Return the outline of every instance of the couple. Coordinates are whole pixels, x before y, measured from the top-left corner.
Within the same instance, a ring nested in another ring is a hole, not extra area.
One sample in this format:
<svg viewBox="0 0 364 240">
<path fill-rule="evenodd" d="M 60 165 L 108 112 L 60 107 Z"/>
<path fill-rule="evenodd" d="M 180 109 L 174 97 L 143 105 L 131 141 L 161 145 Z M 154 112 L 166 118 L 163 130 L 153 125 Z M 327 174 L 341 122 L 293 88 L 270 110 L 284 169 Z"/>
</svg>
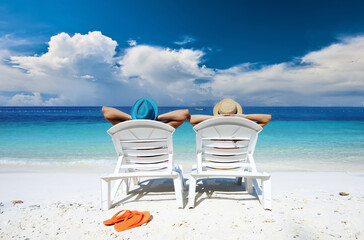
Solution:
<svg viewBox="0 0 364 240">
<path fill-rule="evenodd" d="M 135 102 L 131 110 L 131 115 L 114 108 L 103 106 L 102 109 L 105 119 L 114 125 L 124 121 L 136 119 L 147 119 L 161 121 L 175 128 L 177 128 L 184 123 L 186 119 L 194 126 L 201 122 L 211 118 L 227 116 L 234 116 L 248 119 L 249 120 L 254 121 L 262 127 L 264 127 L 271 119 L 271 115 L 267 114 L 242 114 L 242 107 L 236 101 L 229 99 L 224 99 L 215 105 L 213 111 L 214 116 L 206 115 L 190 115 L 188 109 L 176 110 L 158 116 L 158 107 L 154 100 L 147 98 L 141 98 Z"/>
</svg>

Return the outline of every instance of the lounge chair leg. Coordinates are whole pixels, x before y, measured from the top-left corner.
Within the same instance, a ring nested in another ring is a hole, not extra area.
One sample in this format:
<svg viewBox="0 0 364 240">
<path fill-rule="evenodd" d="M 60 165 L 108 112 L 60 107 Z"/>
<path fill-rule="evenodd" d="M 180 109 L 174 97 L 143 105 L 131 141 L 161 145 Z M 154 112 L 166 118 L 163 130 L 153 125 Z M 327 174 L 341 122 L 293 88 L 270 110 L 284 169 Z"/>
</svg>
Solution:
<svg viewBox="0 0 364 240">
<path fill-rule="evenodd" d="M 183 188 L 184 190 L 185 184 L 183 176 L 183 166 L 182 165 L 178 165 L 179 167 L 180 172 L 182 177 L 182 190 Z"/>
<path fill-rule="evenodd" d="M 181 187 L 183 193 L 184 191 L 184 187 L 185 185 L 183 175 L 183 166 L 181 165 L 175 165 L 174 170 L 174 171 L 178 172 L 180 176 L 179 176 L 181 180 Z"/>
<path fill-rule="evenodd" d="M 173 179 L 174 183 L 175 192 L 178 208 L 183 208 L 183 183 L 182 185 L 183 178 L 180 173 L 179 173 L 177 178 L 175 178 Z"/>
<path fill-rule="evenodd" d="M 246 190 L 249 194 L 253 194 L 253 188 L 252 179 L 250 178 L 244 178 L 245 182 L 245 186 Z"/>
<path fill-rule="evenodd" d="M 129 191 L 129 183 L 128 179 L 129 180 L 128 178 L 124 178 L 123 180 L 122 178 L 122 194 L 124 197 L 128 195 Z"/>
<path fill-rule="evenodd" d="M 101 199 L 101 206 L 102 210 L 107 210 L 111 208 L 111 187 L 110 182 L 109 180 L 101 179 L 101 190 L 102 194 Z"/>
<path fill-rule="evenodd" d="M 272 209 L 271 202 L 271 180 L 270 178 L 266 180 L 262 180 L 262 202 L 263 208 L 267 210 L 271 210 Z"/>
<path fill-rule="evenodd" d="M 189 181 L 189 188 L 188 203 L 188 207 L 190 208 L 194 208 L 195 204 L 195 199 L 196 183 L 196 178 L 191 175 Z"/>
<path fill-rule="evenodd" d="M 139 184 L 139 180 L 136 176 L 134 179 L 133 177 L 133 182 L 134 186 L 138 186 Z"/>
<path fill-rule="evenodd" d="M 242 177 L 237 177 L 236 180 L 237 181 L 237 185 L 241 185 L 242 183 Z"/>
</svg>

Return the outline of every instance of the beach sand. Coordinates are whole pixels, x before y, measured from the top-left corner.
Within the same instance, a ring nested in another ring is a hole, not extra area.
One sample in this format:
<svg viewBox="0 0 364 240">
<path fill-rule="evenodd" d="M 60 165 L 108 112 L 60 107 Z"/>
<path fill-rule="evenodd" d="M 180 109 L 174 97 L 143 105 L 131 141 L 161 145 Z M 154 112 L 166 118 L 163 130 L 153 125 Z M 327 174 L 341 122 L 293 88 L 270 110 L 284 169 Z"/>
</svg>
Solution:
<svg viewBox="0 0 364 240">
<path fill-rule="evenodd" d="M 56 167 L 47 166 L 0 166 L 0 239 L 7 239 L 208 239 L 364 239 L 364 172 L 272 172 L 273 211 L 263 210 L 258 200 L 253 196 L 249 195 L 231 179 L 207 179 L 208 185 L 198 186 L 199 192 L 194 209 L 177 209 L 172 180 L 158 179 L 142 182 L 140 186 L 134 187 L 131 193 L 125 198 L 118 198 L 124 202 L 107 211 L 100 210 L 100 175 L 111 171 L 110 166 L 99 167 L 71 166 Z M 112 226 L 103 226 L 102 221 L 112 217 L 116 212 L 124 209 L 150 211 L 152 218 L 147 224 L 124 232 L 116 232 Z M 12 200 L 20 200 L 24 203 L 13 204 Z M 339 192 L 347 192 L 349 196 L 340 196 Z M 188 188 L 184 190 L 186 198 Z M 188 180 L 188 170 L 185 175 Z"/>
</svg>

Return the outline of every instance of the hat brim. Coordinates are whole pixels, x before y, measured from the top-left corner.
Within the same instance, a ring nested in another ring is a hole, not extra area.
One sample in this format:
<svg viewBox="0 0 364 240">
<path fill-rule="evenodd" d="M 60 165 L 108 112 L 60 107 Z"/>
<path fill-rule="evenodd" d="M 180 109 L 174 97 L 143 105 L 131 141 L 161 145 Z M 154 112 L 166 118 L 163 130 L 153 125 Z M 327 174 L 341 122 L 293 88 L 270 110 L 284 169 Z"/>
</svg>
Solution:
<svg viewBox="0 0 364 240">
<path fill-rule="evenodd" d="M 213 110 L 213 114 L 214 116 L 219 115 L 218 109 L 219 110 L 221 103 L 225 100 L 223 100 L 221 101 L 214 106 Z M 234 101 L 235 107 L 236 105 L 237 113 L 235 114 L 242 114 L 243 110 L 242 112 L 242 108 L 240 104 Z"/>
</svg>

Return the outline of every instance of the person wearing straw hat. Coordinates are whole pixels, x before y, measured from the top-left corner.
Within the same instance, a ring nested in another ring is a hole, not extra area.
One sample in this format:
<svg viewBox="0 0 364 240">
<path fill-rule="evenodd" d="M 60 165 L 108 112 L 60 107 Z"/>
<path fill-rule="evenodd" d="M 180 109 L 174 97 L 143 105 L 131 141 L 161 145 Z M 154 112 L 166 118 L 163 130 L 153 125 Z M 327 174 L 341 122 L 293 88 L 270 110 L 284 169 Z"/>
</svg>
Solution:
<svg viewBox="0 0 364 240">
<path fill-rule="evenodd" d="M 135 102 L 131 110 L 131 114 L 130 115 L 122 111 L 115 108 L 103 106 L 102 108 L 102 112 L 104 115 L 105 119 L 114 125 L 124 121 L 136 119 L 145 119 L 161 121 L 177 129 L 189 116 L 189 109 L 177 110 L 173 111 L 159 115 L 158 114 L 158 109 L 157 105 L 155 101 L 149 98 L 141 98 Z"/>
<path fill-rule="evenodd" d="M 264 127 L 271 119 L 271 115 L 267 114 L 243 114 L 243 112 L 242 108 L 240 104 L 231 99 L 223 99 L 223 100 L 216 104 L 213 109 L 213 115 L 215 116 L 205 115 L 190 115 L 190 117 L 188 117 L 188 121 L 194 126 L 199 123 L 208 119 L 215 118 L 213 117 L 233 116 L 245 118 L 249 120 L 257 122 L 260 126 Z"/>
</svg>

